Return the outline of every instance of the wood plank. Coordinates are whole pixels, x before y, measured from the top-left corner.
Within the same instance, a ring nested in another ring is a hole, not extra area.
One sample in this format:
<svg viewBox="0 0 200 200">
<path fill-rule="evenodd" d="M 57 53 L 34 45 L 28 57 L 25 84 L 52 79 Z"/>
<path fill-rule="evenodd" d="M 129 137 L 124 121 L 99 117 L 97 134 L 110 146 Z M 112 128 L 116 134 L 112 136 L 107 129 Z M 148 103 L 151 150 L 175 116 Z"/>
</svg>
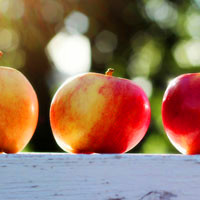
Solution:
<svg viewBox="0 0 200 200">
<path fill-rule="evenodd" d="M 0 200 L 33 200 L 37 199 L 44 200 L 56 200 L 60 199 L 73 200 L 160 200 L 200 200 L 200 156 L 170 155 L 158 155 L 128 154 L 118 155 L 114 154 L 110 155 L 72 155 L 63 153 L 59 154 L 20 154 L 0 154 Z"/>
</svg>

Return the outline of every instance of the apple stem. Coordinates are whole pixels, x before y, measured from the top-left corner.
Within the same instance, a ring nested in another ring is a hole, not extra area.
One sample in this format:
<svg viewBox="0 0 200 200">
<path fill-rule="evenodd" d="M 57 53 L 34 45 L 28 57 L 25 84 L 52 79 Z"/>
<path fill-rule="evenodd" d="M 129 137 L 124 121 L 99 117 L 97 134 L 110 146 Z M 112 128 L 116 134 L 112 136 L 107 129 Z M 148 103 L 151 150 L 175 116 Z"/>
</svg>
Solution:
<svg viewBox="0 0 200 200">
<path fill-rule="evenodd" d="M 114 71 L 114 69 L 113 68 L 109 68 L 106 72 L 105 75 L 109 76 L 113 76 L 112 75 Z"/>
<path fill-rule="evenodd" d="M 0 53 L 0 59 L 3 55 L 3 52 L 1 50 Z"/>
</svg>

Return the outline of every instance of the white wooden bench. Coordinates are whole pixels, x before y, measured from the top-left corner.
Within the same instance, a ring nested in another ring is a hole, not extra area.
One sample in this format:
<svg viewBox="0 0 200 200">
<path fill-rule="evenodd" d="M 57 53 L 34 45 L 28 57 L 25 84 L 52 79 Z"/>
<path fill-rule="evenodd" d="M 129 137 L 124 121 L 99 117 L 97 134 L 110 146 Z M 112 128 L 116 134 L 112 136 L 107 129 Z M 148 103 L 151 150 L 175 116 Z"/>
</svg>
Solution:
<svg viewBox="0 0 200 200">
<path fill-rule="evenodd" d="M 81 200 L 200 200 L 200 156 L 168 155 L 125 154 L 121 155 L 114 154 L 110 155 L 106 154 L 102 155 L 97 154 L 91 155 L 72 155 L 64 153 L 56 154 L 23 153 L 19 154 L 0 154 L 0 200 Z"/>
</svg>

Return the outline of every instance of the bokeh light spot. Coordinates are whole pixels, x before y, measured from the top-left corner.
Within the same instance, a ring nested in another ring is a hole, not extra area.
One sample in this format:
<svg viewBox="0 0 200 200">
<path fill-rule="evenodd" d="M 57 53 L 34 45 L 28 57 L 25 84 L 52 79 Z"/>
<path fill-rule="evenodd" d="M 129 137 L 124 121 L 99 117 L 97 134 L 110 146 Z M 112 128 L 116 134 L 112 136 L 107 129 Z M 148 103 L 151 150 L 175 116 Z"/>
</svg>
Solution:
<svg viewBox="0 0 200 200">
<path fill-rule="evenodd" d="M 84 14 L 80 12 L 76 11 L 73 11 L 73 12 L 69 14 L 69 17 L 68 15 L 65 21 L 66 28 L 69 33 L 74 34 L 83 34 L 87 32 L 89 27 L 89 21 L 88 17 Z"/>
<path fill-rule="evenodd" d="M 199 38 L 200 36 L 200 13 L 194 12 L 193 12 L 187 16 L 186 25 L 186 29 L 190 36 L 192 36 L 194 38 Z"/>
<path fill-rule="evenodd" d="M 156 41 L 151 38 L 147 36 L 140 36 L 142 37 L 136 37 L 135 39 L 136 42 L 137 43 L 133 42 L 133 53 L 130 58 L 128 66 L 128 71 L 132 77 L 135 76 L 148 76 L 152 74 L 154 74 L 158 71 L 160 62 L 161 62 L 162 56 L 162 50 L 161 45 L 159 45 Z"/>
<path fill-rule="evenodd" d="M 192 40 L 184 41 L 180 41 L 175 47 L 173 51 L 173 54 L 176 61 L 179 66 L 179 67 L 183 68 L 196 67 L 200 66 L 200 40 L 196 40 L 190 39 Z"/>
<path fill-rule="evenodd" d="M 13 30 L 4 28 L 2 29 L 0 29 L 0 50 L 6 51 L 10 51 L 16 49 L 18 47 L 19 43 L 19 38 L 18 34 Z"/>
<path fill-rule="evenodd" d="M 7 17 L 13 19 L 20 19 L 24 14 L 24 4 L 23 0 L 2 0 L 4 1 L 0 1 L 0 12 L 4 14 Z"/>
<path fill-rule="evenodd" d="M 152 93 L 152 84 L 150 80 L 149 80 L 145 77 L 134 77 L 136 78 L 132 79 L 134 83 L 135 83 L 141 87 L 144 91 L 148 97 L 151 97 Z"/>
<path fill-rule="evenodd" d="M 152 20 L 158 23 L 159 26 L 163 28 L 167 28 L 172 27 L 176 24 L 178 16 L 178 14 L 174 4 L 171 2 L 170 2 L 163 0 L 150 0 L 146 2 L 145 9 L 148 17 Z"/>
<path fill-rule="evenodd" d="M 101 32 L 97 35 L 95 42 L 95 44 L 97 48 L 100 52 L 105 53 L 113 52 L 117 45 L 117 36 L 113 33 L 109 31 L 105 30 Z"/>
<path fill-rule="evenodd" d="M 72 35 L 68 34 L 65 32 L 60 32 L 50 41 L 47 47 L 47 52 L 53 62 L 59 71 L 60 71 L 69 75 L 74 75 L 80 73 L 87 72 L 90 70 L 91 60 L 91 50 L 90 43 L 89 39 L 85 36 L 81 35 Z"/>
</svg>

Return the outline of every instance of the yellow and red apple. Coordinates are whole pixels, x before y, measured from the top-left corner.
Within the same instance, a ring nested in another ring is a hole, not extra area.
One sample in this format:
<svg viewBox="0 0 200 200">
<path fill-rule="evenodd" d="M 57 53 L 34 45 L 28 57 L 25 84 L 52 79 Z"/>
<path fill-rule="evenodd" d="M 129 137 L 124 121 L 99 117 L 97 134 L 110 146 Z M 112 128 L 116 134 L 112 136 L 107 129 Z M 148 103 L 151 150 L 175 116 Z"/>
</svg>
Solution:
<svg viewBox="0 0 200 200">
<path fill-rule="evenodd" d="M 37 124 L 38 116 L 38 102 L 36 94 L 33 88 L 30 83 L 25 77 L 22 73 L 17 70 L 11 68 L 5 67 L 0 67 L 0 153 L 4 152 L 7 153 L 16 153 L 20 151 L 24 148 L 31 138 L 35 130 Z"/>
<path fill-rule="evenodd" d="M 54 96 L 50 109 L 50 121 L 53 134 L 59 146 L 65 151 L 73 153 L 123 153 L 128 151 L 138 144 L 144 136 L 148 128 L 150 121 L 150 107 L 148 99 L 143 90 L 131 81 L 126 79 L 114 77 L 112 75 L 112 70 L 109 70 L 106 75 L 95 73 L 87 73 L 75 76 L 63 83 Z"/>
</svg>

